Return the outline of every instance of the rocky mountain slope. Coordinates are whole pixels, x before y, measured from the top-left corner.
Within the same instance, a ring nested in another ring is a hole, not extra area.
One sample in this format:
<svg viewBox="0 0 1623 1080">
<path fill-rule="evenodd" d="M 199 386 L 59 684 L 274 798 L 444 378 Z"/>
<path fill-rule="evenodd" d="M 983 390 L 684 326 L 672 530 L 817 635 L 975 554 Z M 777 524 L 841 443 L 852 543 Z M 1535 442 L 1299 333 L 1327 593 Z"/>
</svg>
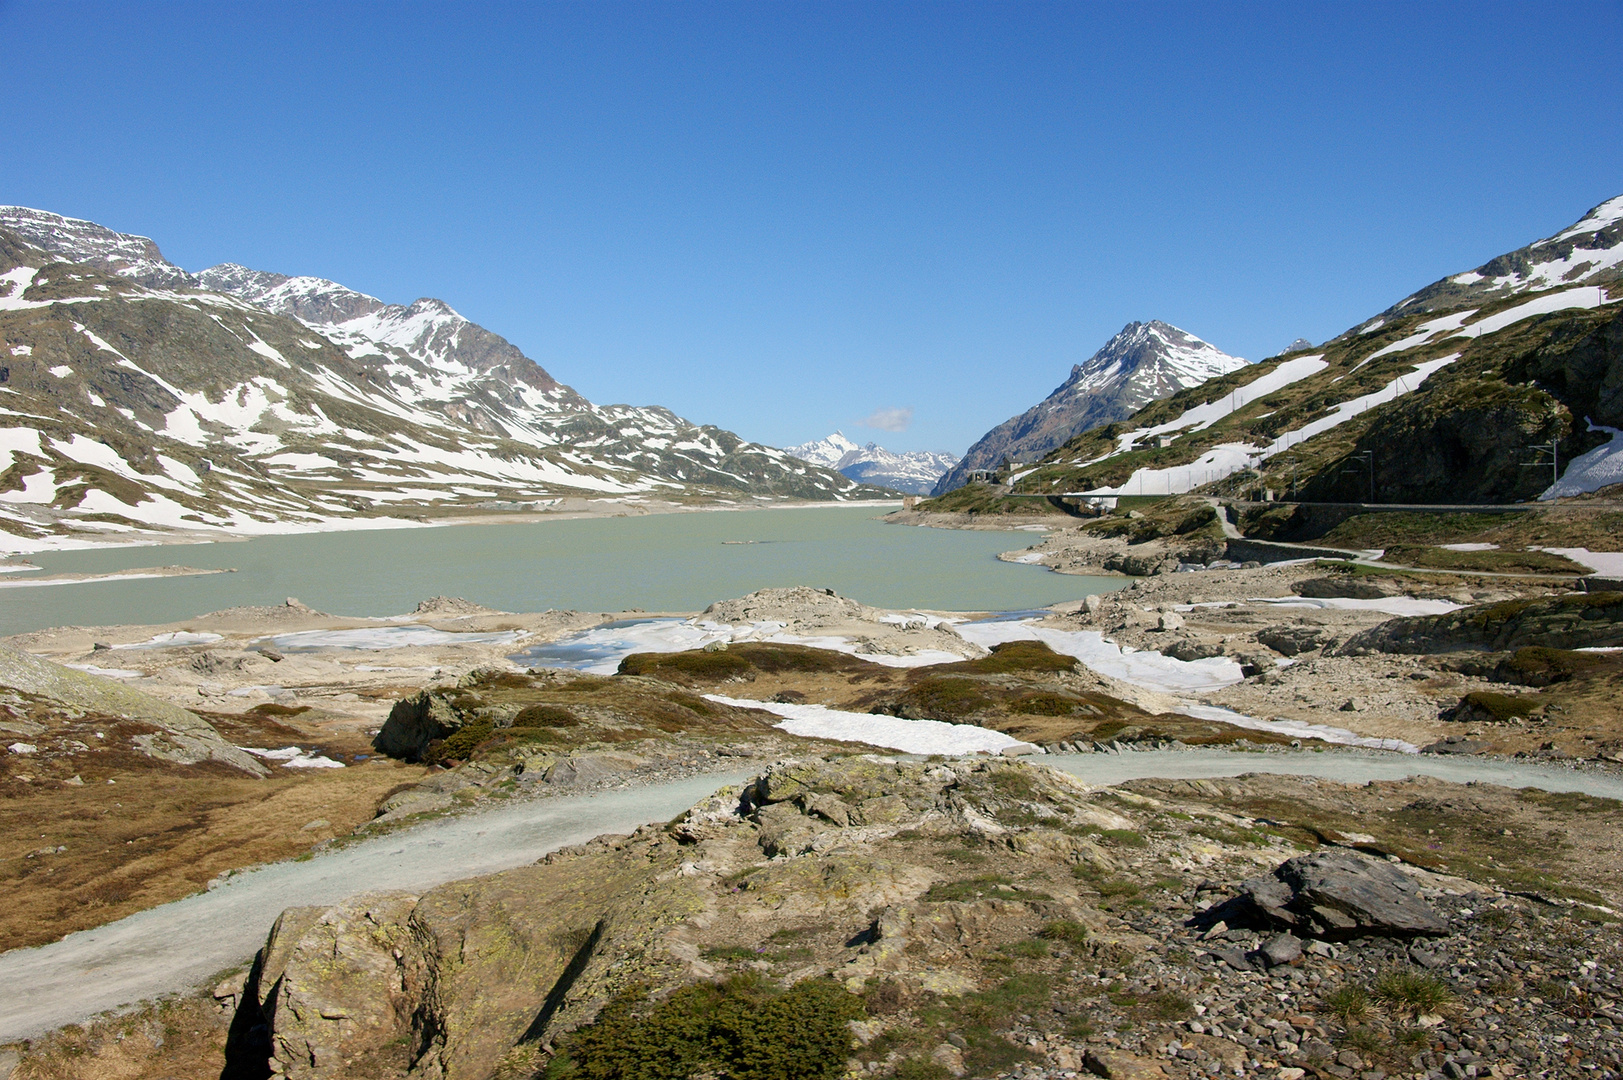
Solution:
<svg viewBox="0 0 1623 1080">
<path fill-rule="evenodd" d="M 845 477 L 657 407 L 596 406 L 561 384 L 509 343 L 429 298 L 401 308 L 315 278 L 289 278 L 223 265 L 193 276 L 166 262 L 152 241 L 39 211 L 0 207 L 0 532 L 0 549 L 31 550 L 155 530 L 270 532 L 329 527 L 370 517 L 418 517 L 481 508 L 545 507 L 569 496 L 687 498 L 729 496 L 842 499 L 880 494 Z"/>
<path fill-rule="evenodd" d="M 1039 404 L 991 430 L 971 447 L 962 460 L 939 480 L 934 491 L 939 495 L 963 485 L 973 471 L 998 468 L 1004 461 L 1035 461 L 1078 434 L 1115 420 L 1126 419 L 1147 404 L 1246 366 L 1245 360 L 1231 356 L 1169 324 L 1155 321 L 1129 324 L 1086 362 L 1073 367 L 1070 377 Z"/>
<path fill-rule="evenodd" d="M 950 453 L 920 451 L 897 453 L 884 449 L 873 442 L 860 446 L 837 431 L 829 437 L 787 448 L 788 453 L 802 460 L 834 470 L 857 482 L 917 494 L 927 494 L 944 474 L 958 462 L 958 458 Z"/>
<path fill-rule="evenodd" d="M 1379 316 L 1323 344 L 1245 367 L 1148 406 L 1127 420 L 1074 437 L 1013 480 L 1018 492 L 1084 491 L 1105 495 L 1151 495 L 1194 491 L 1260 495 L 1266 490 L 1305 500 L 1437 503 L 1497 502 L 1585 493 L 1623 480 L 1623 291 L 1618 282 L 1623 249 L 1622 197 L 1603 203 L 1566 231 L 1419 291 Z"/>
</svg>

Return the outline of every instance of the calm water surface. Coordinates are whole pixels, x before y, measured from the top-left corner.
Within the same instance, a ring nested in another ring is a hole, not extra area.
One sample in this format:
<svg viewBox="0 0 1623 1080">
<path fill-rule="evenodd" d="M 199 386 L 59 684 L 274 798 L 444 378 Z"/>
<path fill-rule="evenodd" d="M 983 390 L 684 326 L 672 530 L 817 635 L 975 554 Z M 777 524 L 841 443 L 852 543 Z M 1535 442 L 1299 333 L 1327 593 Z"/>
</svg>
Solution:
<svg viewBox="0 0 1623 1080">
<path fill-rule="evenodd" d="M 676 514 L 267 537 L 240 542 L 51 553 L 28 557 L 47 572 L 108 572 L 168 564 L 237 569 L 237 573 L 0 590 L 0 635 L 50 626 L 169 622 L 236 605 L 279 603 L 291 595 L 320 610 L 349 615 L 388 615 L 408 612 L 424 597 L 449 594 L 502 610 L 689 611 L 766 586 L 820 586 L 883 607 L 971 611 L 1003 611 L 1038 607 L 1120 587 L 1122 579 L 1058 575 L 1039 567 L 998 562 L 994 555 L 1035 542 L 1035 534 L 927 529 L 883 524 L 874 506 Z"/>
</svg>

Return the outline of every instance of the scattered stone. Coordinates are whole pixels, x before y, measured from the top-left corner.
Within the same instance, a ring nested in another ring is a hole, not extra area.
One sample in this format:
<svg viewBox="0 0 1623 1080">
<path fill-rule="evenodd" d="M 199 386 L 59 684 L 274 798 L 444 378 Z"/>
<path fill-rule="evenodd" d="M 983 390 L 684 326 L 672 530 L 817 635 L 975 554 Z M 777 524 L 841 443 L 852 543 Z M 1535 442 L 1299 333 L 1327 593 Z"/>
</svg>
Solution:
<svg viewBox="0 0 1623 1080">
<path fill-rule="evenodd" d="M 1267 966 L 1271 968 L 1294 963 L 1303 957 L 1303 945 L 1300 939 L 1289 933 L 1282 933 L 1271 938 L 1257 951 Z"/>
<path fill-rule="evenodd" d="M 1107 1080 L 1163 1080 L 1166 1074 L 1160 1065 L 1152 1060 L 1127 1052 L 1099 1047 L 1087 1049 L 1084 1062 L 1088 1071 Z"/>
</svg>

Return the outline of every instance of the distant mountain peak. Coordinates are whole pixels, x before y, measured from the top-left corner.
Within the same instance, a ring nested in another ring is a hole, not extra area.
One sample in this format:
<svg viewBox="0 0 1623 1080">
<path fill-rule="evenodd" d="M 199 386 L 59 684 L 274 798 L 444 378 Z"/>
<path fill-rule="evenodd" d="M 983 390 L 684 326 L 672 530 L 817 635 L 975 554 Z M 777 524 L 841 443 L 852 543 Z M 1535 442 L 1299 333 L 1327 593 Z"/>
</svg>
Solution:
<svg viewBox="0 0 1623 1080">
<path fill-rule="evenodd" d="M 887 450 L 872 441 L 860 447 L 841 432 L 836 431 L 828 437 L 787 448 L 786 453 L 805 461 L 838 471 L 843 475 L 859 482 L 916 494 L 927 494 L 942 475 L 958 462 L 956 456 L 945 452 L 918 451 L 898 453 Z"/>
<path fill-rule="evenodd" d="M 1084 431 L 1130 416 L 1145 405 L 1216 376 L 1243 368 L 1247 363 L 1162 320 L 1129 323 L 1088 360 L 1073 366 L 1070 377 L 1039 404 L 993 429 L 980 439 L 934 488 L 937 495 L 963 485 L 974 470 L 998 468 L 1004 460 L 1036 460 Z"/>
</svg>

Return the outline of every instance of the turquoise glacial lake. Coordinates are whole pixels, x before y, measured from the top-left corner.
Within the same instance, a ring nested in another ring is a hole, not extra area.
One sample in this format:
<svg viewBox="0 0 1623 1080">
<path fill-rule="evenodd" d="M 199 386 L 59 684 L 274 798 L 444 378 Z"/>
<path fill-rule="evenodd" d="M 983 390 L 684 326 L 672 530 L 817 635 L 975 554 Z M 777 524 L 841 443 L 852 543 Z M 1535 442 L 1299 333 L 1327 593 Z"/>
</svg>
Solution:
<svg viewBox="0 0 1623 1080">
<path fill-rule="evenodd" d="M 280 603 L 290 596 L 335 615 L 378 616 L 406 613 L 430 595 L 458 596 L 501 610 L 698 611 L 714 601 L 773 586 L 823 586 L 875 606 L 956 611 L 1006 611 L 1038 607 L 1120 587 L 1124 579 L 1059 575 L 1040 567 L 999 562 L 996 553 L 1025 547 L 1039 538 L 1031 533 L 946 530 L 884 524 L 879 509 L 871 506 L 710 512 L 273 536 L 238 542 L 112 548 L 28 556 L 45 573 L 105 573 L 165 565 L 234 569 L 236 573 L 0 589 L 0 635 L 54 626 L 172 622 L 231 606 Z M 39 573 L 5 573 L 6 582 L 20 582 Z"/>
</svg>

